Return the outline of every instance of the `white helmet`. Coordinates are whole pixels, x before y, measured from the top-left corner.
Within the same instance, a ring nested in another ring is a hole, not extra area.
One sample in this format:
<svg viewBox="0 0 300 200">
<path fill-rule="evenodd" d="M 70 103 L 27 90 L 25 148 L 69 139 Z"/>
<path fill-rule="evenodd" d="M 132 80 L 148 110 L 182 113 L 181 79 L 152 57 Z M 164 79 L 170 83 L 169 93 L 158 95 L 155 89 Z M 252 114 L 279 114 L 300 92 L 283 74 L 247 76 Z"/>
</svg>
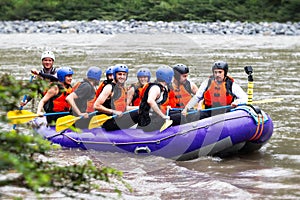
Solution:
<svg viewBox="0 0 300 200">
<path fill-rule="evenodd" d="M 54 59 L 52 60 L 55 61 L 55 57 L 53 52 L 51 51 L 46 51 L 42 53 L 41 60 L 42 60 L 47 57 L 52 58 L 50 59 Z"/>
</svg>

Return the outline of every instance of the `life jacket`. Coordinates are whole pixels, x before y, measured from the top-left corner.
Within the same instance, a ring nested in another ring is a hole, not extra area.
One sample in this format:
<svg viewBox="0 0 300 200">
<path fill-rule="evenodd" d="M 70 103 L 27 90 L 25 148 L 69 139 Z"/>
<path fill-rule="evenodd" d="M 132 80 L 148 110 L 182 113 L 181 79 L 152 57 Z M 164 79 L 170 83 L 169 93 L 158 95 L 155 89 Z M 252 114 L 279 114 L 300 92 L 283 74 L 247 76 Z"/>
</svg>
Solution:
<svg viewBox="0 0 300 200">
<path fill-rule="evenodd" d="M 94 104 L 98 97 L 102 91 L 105 85 L 108 85 L 106 84 L 112 81 L 105 80 L 103 81 L 99 84 L 97 91 L 96 89 L 96 91 L 95 95 L 93 99 L 87 102 L 87 110 L 85 111 L 90 112 L 94 112 Z"/>
<path fill-rule="evenodd" d="M 58 69 L 59 68 L 53 67 L 52 67 L 50 71 L 51 72 L 46 72 L 44 69 L 44 68 L 40 70 L 41 73 L 50 74 L 51 75 L 55 75 L 57 73 Z"/>
<path fill-rule="evenodd" d="M 210 77 L 209 82 L 208 80 L 208 85 L 205 92 L 204 93 L 204 102 L 205 108 L 217 107 L 222 106 L 230 105 L 234 100 L 235 99 L 235 95 L 232 92 L 232 85 L 234 81 L 234 79 L 230 77 L 226 76 L 224 81 L 220 84 L 219 84 L 215 81 L 213 77 Z"/>
<path fill-rule="evenodd" d="M 136 83 L 134 84 L 133 84 L 128 88 L 129 90 L 132 86 L 134 89 L 134 93 L 131 103 L 132 106 L 139 106 L 141 101 L 141 94 L 143 89 L 144 88 L 140 86 Z"/>
<path fill-rule="evenodd" d="M 95 94 L 92 98 L 91 96 L 91 99 L 87 101 L 87 107 L 86 112 L 92 112 L 94 111 L 93 106 L 95 99 Z M 74 93 L 74 91 L 76 91 L 79 86 L 84 82 L 86 82 L 90 84 L 88 81 L 84 80 L 85 81 L 77 82 L 72 88 Z"/>
<path fill-rule="evenodd" d="M 113 94 L 111 98 L 106 99 L 106 101 L 102 104 L 107 108 L 108 108 L 123 112 L 126 110 L 127 102 L 127 92 L 125 88 L 124 87 L 120 87 L 115 84 L 115 83 L 110 82 L 105 85 L 110 84 L 112 85 L 112 90 Z"/>
<path fill-rule="evenodd" d="M 174 107 L 180 108 L 184 108 L 192 97 L 193 93 L 192 91 L 190 82 L 188 80 L 183 84 L 176 85 L 175 83 L 172 83 L 174 94 L 175 92 L 176 102 L 176 106 Z"/>
<path fill-rule="evenodd" d="M 148 83 L 144 85 L 144 86 L 141 93 L 141 97 L 142 99 L 139 108 L 139 114 L 138 125 L 141 126 L 146 126 L 151 122 L 150 115 L 149 115 L 151 107 L 150 106 L 147 102 L 149 91 L 151 87 L 155 85 L 159 86 L 161 93 L 160 97 L 156 100 L 156 102 L 164 114 L 165 112 L 166 114 L 166 106 L 168 105 L 169 99 L 168 101 L 169 89 L 168 91 L 161 85 L 157 83 Z"/>
<path fill-rule="evenodd" d="M 70 107 L 69 103 L 65 100 L 67 96 L 73 92 L 71 85 L 66 88 L 60 83 L 54 83 L 58 86 L 59 90 L 58 94 L 50 98 L 44 106 L 44 109 L 46 113 L 59 112 L 70 111 L 71 105 Z"/>
</svg>

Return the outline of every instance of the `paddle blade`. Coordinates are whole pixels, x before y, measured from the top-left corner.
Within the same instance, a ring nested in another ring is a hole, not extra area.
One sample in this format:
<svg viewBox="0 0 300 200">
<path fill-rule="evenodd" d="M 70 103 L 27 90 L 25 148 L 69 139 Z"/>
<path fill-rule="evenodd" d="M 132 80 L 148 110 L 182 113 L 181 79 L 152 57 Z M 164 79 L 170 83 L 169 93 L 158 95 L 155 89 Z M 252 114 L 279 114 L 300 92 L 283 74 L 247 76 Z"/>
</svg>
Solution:
<svg viewBox="0 0 300 200">
<path fill-rule="evenodd" d="M 38 115 L 32 112 L 25 110 L 15 110 L 13 111 L 9 111 L 7 114 L 7 118 L 10 122 L 8 123 L 15 124 L 19 124 L 26 123 L 30 121 L 36 117 L 38 117 Z"/>
<path fill-rule="evenodd" d="M 174 120 L 166 120 L 165 122 L 160 129 L 160 132 L 164 131 L 166 129 L 172 125 L 173 121 Z"/>
<path fill-rule="evenodd" d="M 76 117 L 72 115 L 66 115 L 68 116 L 61 117 L 57 119 L 56 124 L 56 132 L 60 132 L 70 127 L 79 119 L 80 119 L 80 117 Z"/>
<path fill-rule="evenodd" d="M 91 129 L 96 128 L 101 126 L 108 120 L 112 118 L 112 116 L 104 115 L 106 114 L 102 114 L 100 115 L 94 116 L 91 120 L 89 124 L 89 127 L 87 128 Z"/>
</svg>

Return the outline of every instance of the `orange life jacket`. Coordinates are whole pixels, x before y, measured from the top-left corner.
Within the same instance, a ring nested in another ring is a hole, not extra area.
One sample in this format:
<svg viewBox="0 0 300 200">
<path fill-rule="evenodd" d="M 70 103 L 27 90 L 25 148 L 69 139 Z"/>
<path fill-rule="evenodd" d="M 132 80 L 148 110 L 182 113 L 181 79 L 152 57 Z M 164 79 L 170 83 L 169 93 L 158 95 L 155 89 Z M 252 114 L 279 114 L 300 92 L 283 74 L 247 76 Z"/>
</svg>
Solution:
<svg viewBox="0 0 300 200">
<path fill-rule="evenodd" d="M 69 104 L 66 100 L 66 97 L 73 92 L 73 90 L 71 86 L 67 87 L 69 88 L 65 88 L 61 83 L 54 83 L 58 86 L 59 90 L 58 94 L 49 99 L 45 105 L 44 104 L 44 108 L 45 112 L 49 113 L 53 112 L 57 112 L 70 111 L 71 106 Z"/>
<path fill-rule="evenodd" d="M 93 105 L 96 99 L 95 100 L 95 96 L 94 98 L 88 101 L 87 102 L 87 107 L 86 112 L 93 112 L 94 110 Z M 73 92 L 77 90 L 76 89 L 83 83 L 81 82 L 77 82 L 73 87 Z"/>
<path fill-rule="evenodd" d="M 106 101 L 102 104 L 107 108 L 108 108 L 123 112 L 126 110 L 127 102 L 127 92 L 125 88 L 124 87 L 120 87 L 115 84 L 115 83 L 110 82 L 105 85 L 110 84 L 112 85 L 112 90 L 113 94 L 111 98 L 106 99 Z"/>
<path fill-rule="evenodd" d="M 172 83 L 172 84 L 176 99 L 176 106 L 174 107 L 180 108 L 184 108 L 192 97 L 193 91 L 192 93 L 191 85 L 189 81 L 185 81 L 187 82 L 185 84 L 181 84 L 177 85 L 174 83 Z"/>
<path fill-rule="evenodd" d="M 95 94 L 95 97 L 91 100 L 87 102 L 87 110 L 85 111 L 89 112 L 93 112 L 95 111 L 94 108 L 94 104 L 96 100 L 102 91 L 104 87 L 108 82 L 105 80 L 106 81 L 102 81 L 99 85 L 97 90 Z"/>
<path fill-rule="evenodd" d="M 213 78 L 213 77 L 210 78 L 208 84 L 206 91 L 204 93 L 204 102 L 205 108 L 217 107 L 222 106 L 230 105 L 234 100 L 235 97 L 232 92 L 232 84 L 234 81 L 234 79 L 230 77 L 227 76 L 224 81 L 220 84 L 217 83 Z"/>
<path fill-rule="evenodd" d="M 142 87 L 137 84 L 133 84 L 128 88 L 129 90 L 132 86 L 134 89 L 134 94 L 130 105 L 135 106 L 139 106 L 141 101 L 141 95 L 143 88 L 144 87 Z"/>
<path fill-rule="evenodd" d="M 115 86 L 113 91 L 113 95 L 112 98 L 111 98 L 113 102 L 112 101 L 113 109 L 114 109 L 118 111 L 122 111 L 122 112 L 126 111 L 127 101 L 127 92 L 125 88 L 123 87 L 121 87 Z"/>
</svg>

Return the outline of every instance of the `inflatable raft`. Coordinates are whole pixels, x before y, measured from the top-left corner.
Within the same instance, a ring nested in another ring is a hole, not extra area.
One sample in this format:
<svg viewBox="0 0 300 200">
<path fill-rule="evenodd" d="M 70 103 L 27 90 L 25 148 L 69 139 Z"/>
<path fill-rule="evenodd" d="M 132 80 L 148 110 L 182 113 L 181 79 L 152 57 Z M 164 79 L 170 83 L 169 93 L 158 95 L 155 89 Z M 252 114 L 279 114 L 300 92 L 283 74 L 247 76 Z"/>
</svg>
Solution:
<svg viewBox="0 0 300 200">
<path fill-rule="evenodd" d="M 144 132 L 143 130 L 134 128 L 112 131 L 107 131 L 100 127 L 92 129 L 83 129 L 80 134 L 69 129 L 59 133 L 55 131 L 55 127 L 42 126 L 35 129 L 37 133 L 53 143 L 57 144 L 67 148 L 78 148 L 86 150 L 91 150 L 127 153 L 146 155 L 153 155 L 160 156 L 177 160 L 188 160 L 196 158 L 200 156 L 226 156 L 238 153 L 248 153 L 259 150 L 270 138 L 273 132 L 273 124 L 270 116 L 263 111 L 251 106 L 241 106 L 229 112 L 193 122 L 176 126 L 172 126 L 161 132 L 157 131 L 149 132 Z"/>
</svg>

